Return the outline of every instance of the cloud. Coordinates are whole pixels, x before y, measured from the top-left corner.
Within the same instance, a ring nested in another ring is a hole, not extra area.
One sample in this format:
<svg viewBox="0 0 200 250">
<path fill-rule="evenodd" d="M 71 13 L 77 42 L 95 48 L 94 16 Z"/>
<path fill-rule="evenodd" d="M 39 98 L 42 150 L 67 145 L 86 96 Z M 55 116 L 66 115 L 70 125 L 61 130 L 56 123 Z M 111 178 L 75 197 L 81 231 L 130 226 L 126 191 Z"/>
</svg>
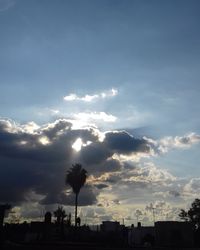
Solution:
<svg viewBox="0 0 200 250">
<path fill-rule="evenodd" d="M 176 180 L 176 177 L 169 173 L 170 172 L 165 169 L 162 169 L 157 167 L 152 163 L 145 163 L 145 166 L 141 166 L 133 169 L 133 170 L 129 172 L 126 178 L 124 178 L 124 181 L 129 182 L 134 182 L 149 183 L 153 185 L 160 185 L 165 186 L 170 184 Z"/>
<path fill-rule="evenodd" d="M 100 174 L 98 175 L 95 174 L 89 178 L 93 179 L 90 181 L 98 185 L 102 184 L 107 186 L 103 193 L 107 192 L 110 194 L 115 194 L 118 200 L 122 201 L 128 205 L 137 202 L 141 202 L 141 200 L 147 201 L 150 200 L 155 199 L 156 195 L 159 191 L 161 194 L 165 193 L 169 193 L 171 190 L 176 188 L 175 186 L 178 181 L 179 180 L 168 171 L 160 168 L 151 163 L 144 163 L 141 165 L 136 166 L 132 166 L 132 169 L 130 168 L 127 169 L 125 163 L 119 163 L 121 164 L 120 168 L 114 171 L 98 173 Z M 171 195 L 168 194 L 168 198 L 171 199 Z"/>
<path fill-rule="evenodd" d="M 74 202 L 75 196 L 71 191 L 69 193 L 61 192 L 62 193 L 57 193 L 57 195 L 51 194 L 53 193 L 48 193 L 48 194 L 45 198 L 40 201 L 40 204 L 46 204 L 44 205 L 53 204 L 60 204 L 74 206 Z M 98 188 L 92 187 L 88 185 L 86 185 L 81 191 L 79 195 L 79 205 L 82 206 L 87 206 L 95 204 L 97 202 L 97 198 L 98 194 L 99 193 Z"/>
<path fill-rule="evenodd" d="M 183 136 L 167 137 L 165 137 L 156 143 L 158 148 L 158 152 L 159 151 L 163 153 L 166 153 L 169 149 L 176 148 L 180 148 L 184 149 L 190 147 L 195 144 L 199 143 L 200 141 L 200 135 L 194 133 L 190 133 Z"/>
<path fill-rule="evenodd" d="M 120 154 L 129 154 L 135 152 L 149 152 L 150 148 L 149 144 L 148 146 L 148 141 L 144 139 L 137 139 L 125 131 L 110 131 L 112 132 L 107 132 L 105 135 L 104 144 L 114 152 Z"/>
<path fill-rule="evenodd" d="M 86 95 L 82 97 L 79 97 L 75 94 L 71 94 L 69 95 L 64 97 L 64 100 L 67 101 L 74 101 L 78 100 L 79 101 L 90 102 L 94 100 L 99 98 L 99 95 Z"/>
<path fill-rule="evenodd" d="M 108 185 L 101 183 L 100 184 L 96 184 L 95 187 L 97 187 L 99 189 L 103 189 L 109 187 Z"/>
<path fill-rule="evenodd" d="M 79 112 L 81 113 L 74 114 L 74 118 L 80 120 L 84 122 L 100 121 L 107 122 L 115 122 L 117 119 L 118 118 L 110 114 L 108 114 L 104 112 Z"/>
<path fill-rule="evenodd" d="M 83 141 L 94 141 L 98 140 L 97 134 L 96 136 L 91 129 L 74 130 L 70 129 L 72 124 L 65 120 L 59 120 L 53 123 L 44 125 L 40 127 L 35 125 L 30 127 L 30 123 L 27 125 L 19 125 L 7 120 L 2 120 L 0 123 L 0 157 L 1 163 L 0 176 L 0 183 L 1 187 L 0 192 L 0 201 L 21 202 L 26 201 L 29 193 L 34 192 L 43 196 L 47 196 L 50 194 L 56 198 L 65 188 L 64 178 L 67 168 L 69 168 L 74 161 L 72 144 L 76 138 L 81 137 Z"/>
<path fill-rule="evenodd" d="M 30 194 L 38 195 L 38 199 L 40 199 L 43 204 L 52 202 L 57 203 L 70 204 L 72 197 L 65 194 L 65 185 L 64 181 L 67 168 L 71 167 L 71 164 L 75 162 L 81 162 L 83 166 L 87 166 L 87 170 L 92 174 L 120 171 L 123 167 L 119 160 L 112 158 L 114 154 L 122 153 L 124 154 L 135 153 L 146 150 L 144 145 L 147 141 L 137 139 L 124 132 L 105 132 L 103 139 L 101 133 L 97 128 L 90 127 L 78 129 L 74 129 L 72 123 L 64 119 L 59 119 L 54 122 L 45 124 L 40 126 L 33 122 L 25 124 L 18 124 L 10 120 L 0 120 L 0 158 L 1 162 L 0 177 L 1 188 L 0 193 L 0 201 L 14 202 L 17 204 L 26 201 Z M 79 137 L 82 145 L 78 153 L 72 147 Z M 97 191 L 93 194 L 90 192 L 88 203 L 96 202 Z M 98 182 L 98 189 L 100 189 L 102 183 Z M 124 150 L 123 148 L 120 143 L 124 144 Z M 89 188 L 87 192 L 91 191 Z"/>
<path fill-rule="evenodd" d="M 174 176 L 168 171 L 158 166 L 156 166 L 152 163 L 140 163 L 135 166 L 135 164 L 130 168 L 126 169 L 124 163 L 120 170 L 115 172 L 108 172 L 96 177 L 94 183 L 102 184 L 106 184 L 108 186 L 101 190 L 101 199 L 98 198 L 99 202 L 103 208 L 113 208 L 114 204 L 112 202 L 114 196 L 120 203 L 120 207 L 122 207 L 124 211 L 127 211 L 125 216 L 129 215 L 133 212 L 134 207 L 138 210 L 142 205 L 143 209 L 147 203 L 155 202 L 159 199 L 164 200 L 169 204 L 173 204 L 169 211 L 171 213 L 163 213 L 157 208 L 159 211 L 159 219 L 162 220 L 168 218 L 174 218 L 177 216 L 173 215 L 173 211 L 178 211 L 177 207 L 184 203 L 185 201 L 181 191 L 184 185 L 184 183 L 180 181 L 180 179 Z M 138 219 L 148 225 L 152 223 L 152 213 L 147 214 L 144 209 L 142 211 L 143 215 Z M 137 221 L 136 220 L 136 215 L 133 213 L 133 220 Z M 121 212 L 117 212 L 119 217 L 122 217 Z M 177 190 L 177 192 L 171 191 L 173 190 Z"/>
<path fill-rule="evenodd" d="M 167 170 L 155 165 L 151 162 L 141 161 L 144 154 L 149 156 L 159 154 L 159 147 L 164 144 L 162 140 L 155 141 L 145 138 L 136 138 L 125 130 L 101 132 L 98 128 L 90 126 L 81 127 L 73 126 L 73 122 L 65 119 L 59 119 L 53 122 L 40 125 L 33 122 L 29 122 L 25 124 L 19 124 L 11 120 L 0 119 L 0 159 L 1 163 L 0 174 L 0 202 L 9 202 L 15 205 L 21 206 L 25 202 L 46 206 L 58 204 L 70 205 L 74 205 L 74 195 L 69 187 L 65 185 L 65 178 L 66 172 L 74 163 L 79 162 L 86 168 L 90 175 L 85 186 L 80 193 L 80 205 L 85 206 L 99 204 L 107 208 L 118 206 L 119 203 L 125 205 L 143 201 L 148 201 L 160 198 L 163 194 L 167 199 L 172 201 L 184 199 L 196 190 L 195 195 L 199 190 L 199 182 L 198 178 L 185 182 L 181 182 Z M 191 145 L 199 141 L 199 136 L 195 134 L 176 138 L 170 140 L 179 146 L 181 144 Z M 78 151 L 74 150 L 73 146 L 77 141 L 82 143 Z M 173 143 L 167 143 L 167 148 L 172 147 Z M 135 156 L 139 157 L 140 161 L 135 160 Z M 122 154 L 125 158 L 119 158 Z"/>
<path fill-rule="evenodd" d="M 150 149 L 150 148 L 147 141 L 143 139 L 137 139 L 132 136 L 126 132 L 124 131 L 111 131 L 109 132 L 105 132 L 103 141 L 97 141 L 94 143 L 92 143 L 82 149 L 80 153 L 80 161 L 85 163 L 87 165 L 100 164 L 104 162 L 108 159 L 117 155 L 122 154 L 126 155 L 144 153 L 148 153 Z M 120 160 L 116 159 L 114 160 L 118 161 Z"/>
<path fill-rule="evenodd" d="M 169 193 L 169 195 L 171 195 L 175 197 L 180 197 L 181 194 L 179 194 L 181 193 L 175 190 L 171 190 L 167 193 Z"/>
<path fill-rule="evenodd" d="M 191 197 L 195 198 L 199 196 L 200 188 L 200 178 L 196 177 L 198 178 L 191 178 L 188 183 L 186 183 L 183 189 L 183 194 L 187 197 Z"/>
<path fill-rule="evenodd" d="M 91 95 L 85 94 L 87 95 L 80 97 L 82 96 L 75 95 L 77 94 L 72 93 L 68 95 L 63 97 L 64 100 L 69 102 L 72 101 L 77 101 L 88 102 L 88 103 L 93 101 L 107 98 L 113 97 L 117 95 L 118 94 L 118 90 L 113 88 L 112 89 L 104 92 L 102 92 L 98 94 Z"/>
</svg>

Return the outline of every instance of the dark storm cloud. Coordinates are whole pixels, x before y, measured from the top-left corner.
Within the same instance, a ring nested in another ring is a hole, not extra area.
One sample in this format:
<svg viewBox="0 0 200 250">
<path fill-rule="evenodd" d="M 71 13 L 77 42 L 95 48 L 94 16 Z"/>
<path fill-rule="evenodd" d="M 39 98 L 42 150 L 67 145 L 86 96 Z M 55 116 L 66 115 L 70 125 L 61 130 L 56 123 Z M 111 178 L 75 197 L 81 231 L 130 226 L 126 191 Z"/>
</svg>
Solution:
<svg viewBox="0 0 200 250">
<path fill-rule="evenodd" d="M 149 148 L 148 143 L 146 140 L 142 139 L 137 139 L 135 138 L 125 131 L 118 131 L 114 132 L 110 132 L 106 133 L 104 143 L 108 148 L 114 152 L 121 154 L 130 154 L 134 152 L 149 152 L 150 146 Z"/>
<path fill-rule="evenodd" d="M 12 124 L 7 124 L 6 125 L 4 121 L 3 124 L 0 128 L 1 129 L 0 134 L 0 146 L 1 156 L 5 156 L 11 158 L 25 159 L 37 161 L 41 162 L 42 161 L 46 162 L 53 161 L 60 161 L 66 159 L 66 154 L 70 156 L 72 149 L 66 146 L 61 147 L 62 139 L 65 135 L 60 136 L 60 140 L 57 140 L 47 145 L 43 145 L 40 141 L 41 138 L 46 135 L 42 130 L 35 133 L 29 133 L 25 131 L 20 129 L 20 127 L 14 128 Z M 52 140 L 51 136 L 49 139 Z M 45 132 L 48 130 L 46 128 Z M 51 131 L 51 127 L 49 130 Z"/>
<path fill-rule="evenodd" d="M 70 167 L 73 160 L 73 150 L 71 146 L 78 136 L 82 138 L 84 142 L 89 140 L 96 141 L 97 137 L 92 133 L 93 131 L 88 129 L 76 130 L 71 130 L 71 124 L 64 120 L 59 120 L 56 122 L 30 132 L 28 132 L 21 126 L 8 121 L 2 120 L 0 123 L 0 160 L 1 164 L 0 173 L 0 200 L 4 201 L 20 203 L 30 198 L 28 194 L 32 191 L 43 196 L 47 197 L 51 196 L 53 202 L 62 202 L 60 197 L 65 187 L 64 181 L 67 167 Z M 41 138 L 45 138 L 46 141 L 40 142 Z M 88 195 L 88 202 L 90 201 L 89 197 L 92 195 Z M 95 201 L 94 197 L 92 200 Z"/>
<path fill-rule="evenodd" d="M 106 159 L 112 156 L 112 152 L 108 149 L 110 148 L 105 147 L 103 143 L 101 142 L 95 142 L 83 148 L 80 153 L 80 160 L 84 162 L 85 164 L 90 165 L 95 164 L 99 164 L 103 163 Z"/>
<path fill-rule="evenodd" d="M 51 193 L 48 193 L 48 194 L 44 199 L 40 201 L 40 204 L 46 204 L 44 205 L 54 204 L 58 204 L 69 205 L 73 206 L 74 204 L 75 195 L 71 192 L 66 194 L 65 192 L 58 192 L 56 195 Z M 79 195 L 79 205 L 82 206 L 86 206 L 95 204 L 97 202 L 97 198 L 96 198 L 98 194 L 99 193 L 97 189 L 88 185 L 86 185 L 81 191 Z"/>
<path fill-rule="evenodd" d="M 88 146 L 83 148 L 80 153 L 80 160 L 87 164 L 91 165 L 92 164 L 100 164 L 104 163 L 105 164 L 106 159 L 107 159 L 115 154 L 121 154 L 128 155 L 134 153 L 148 153 L 150 150 L 150 142 L 144 139 L 137 139 L 135 138 L 125 131 L 115 131 L 113 132 L 109 132 L 105 133 L 105 137 L 103 141 L 103 142 L 98 141 L 89 145 Z M 116 161 L 114 165 L 119 164 Z"/>
<path fill-rule="evenodd" d="M 113 159 L 107 159 L 107 160 L 103 162 L 103 163 L 98 166 L 98 170 L 101 172 L 111 172 L 120 171 L 123 167 L 124 163 L 123 165 L 119 160 Z"/>
<path fill-rule="evenodd" d="M 97 187 L 99 189 L 103 189 L 109 187 L 108 185 L 102 183 L 100 184 L 96 184 L 95 187 Z"/>
<path fill-rule="evenodd" d="M 110 158 L 115 154 L 128 154 L 142 152 L 148 152 L 149 148 L 147 140 L 141 139 L 136 139 L 124 131 L 114 132 L 106 132 L 104 141 L 99 141 L 99 137 L 100 131 L 93 128 L 77 129 L 73 129 L 72 124 L 63 118 L 52 123 L 47 124 L 40 127 L 33 123 L 22 125 L 16 124 L 12 121 L 6 120 L 0 120 L 0 201 L 5 202 L 20 203 L 31 199 L 33 193 L 40 195 L 40 203 L 47 204 L 61 203 L 67 205 L 74 204 L 73 194 L 66 194 L 65 176 L 67 168 L 70 168 L 73 163 L 80 161 L 90 174 L 120 171 L 124 167 L 120 161 Z M 80 195 L 80 205 L 90 205 L 96 202 L 96 198 L 99 190 L 106 187 L 107 183 L 98 183 L 98 186 L 92 188 L 88 186 L 82 189 Z M 82 147 L 81 151 L 76 153 L 72 148 L 73 143 L 78 139 L 76 138 L 81 138 L 83 143 L 92 142 Z M 117 173 L 115 178 L 116 182 L 120 178 Z"/>
<path fill-rule="evenodd" d="M 82 157 L 83 151 L 85 154 L 85 151 L 83 150 L 82 154 L 81 152 L 81 158 L 79 158 L 79 161 L 83 163 L 83 164 L 87 166 L 87 170 L 92 174 L 99 173 L 109 172 L 113 172 L 120 171 L 123 167 L 124 163 L 123 165 L 119 160 L 116 160 L 111 158 L 105 159 L 107 158 L 101 159 L 100 163 L 98 162 L 95 163 L 98 157 L 100 160 L 100 158 L 97 151 L 97 155 L 94 155 L 90 154 L 92 160 L 94 157 L 94 161 L 88 162 L 90 161 L 84 161 L 83 157 Z M 85 159 L 87 155 L 84 155 Z"/>
</svg>

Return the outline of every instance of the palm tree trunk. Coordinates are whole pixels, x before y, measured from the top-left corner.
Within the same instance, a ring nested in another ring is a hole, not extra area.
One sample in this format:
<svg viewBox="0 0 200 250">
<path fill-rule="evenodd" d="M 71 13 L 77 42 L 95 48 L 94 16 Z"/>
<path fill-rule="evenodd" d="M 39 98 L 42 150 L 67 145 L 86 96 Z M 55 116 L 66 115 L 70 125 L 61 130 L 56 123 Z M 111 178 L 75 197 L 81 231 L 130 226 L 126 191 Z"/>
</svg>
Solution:
<svg viewBox="0 0 200 250">
<path fill-rule="evenodd" d="M 61 240 L 64 240 L 64 217 L 62 217 L 61 222 Z"/>
<path fill-rule="evenodd" d="M 76 193 L 75 200 L 75 228 L 77 228 L 77 213 L 78 199 L 78 193 Z"/>
</svg>

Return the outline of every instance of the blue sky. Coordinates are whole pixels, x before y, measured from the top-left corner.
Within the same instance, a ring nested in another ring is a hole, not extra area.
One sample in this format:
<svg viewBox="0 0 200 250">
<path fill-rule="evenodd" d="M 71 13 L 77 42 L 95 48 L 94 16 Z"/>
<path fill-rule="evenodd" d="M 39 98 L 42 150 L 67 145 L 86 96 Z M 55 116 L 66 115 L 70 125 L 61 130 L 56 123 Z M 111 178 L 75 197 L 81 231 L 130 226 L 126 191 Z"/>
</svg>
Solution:
<svg viewBox="0 0 200 250">
<path fill-rule="evenodd" d="M 190 137 L 191 145 L 183 149 L 175 140 L 170 142 L 171 148 L 166 153 L 142 159 L 141 162 L 151 162 L 163 169 L 168 169 L 171 173 L 179 178 L 195 178 L 200 176 L 199 163 L 199 142 L 200 124 L 199 111 L 200 87 L 199 83 L 200 73 L 200 35 L 199 30 L 200 18 L 199 14 L 200 4 L 198 0 L 170 0 L 166 1 L 128 0 L 123 1 L 113 0 L 76 0 L 72 1 L 56 0 L 0 0 L 0 115 L 2 120 L 10 119 L 21 126 L 30 122 L 34 122 L 40 126 L 51 123 L 61 118 L 95 125 L 101 131 L 125 130 L 135 137 L 145 136 L 159 142 L 169 137 L 179 139 L 191 133 L 197 135 Z M 73 95 L 75 99 L 66 98 Z M 86 101 L 87 96 L 92 99 Z"/>
<path fill-rule="evenodd" d="M 1 11 L 0 21 L 1 29 L 0 63 L 1 67 L 1 115 L 11 117 L 20 121 L 26 121 L 32 119 L 38 121 L 42 120 L 37 115 L 37 110 L 49 107 L 56 108 L 62 106 L 63 110 L 68 108 L 62 102 L 62 97 L 72 92 L 80 94 L 94 93 L 114 87 L 120 90 L 119 98 L 113 101 L 112 105 L 101 104 L 105 110 L 113 113 L 117 116 L 129 115 L 124 113 L 124 107 L 129 107 L 137 112 L 149 115 L 148 119 L 137 126 L 143 126 L 158 125 L 158 129 L 167 134 L 175 134 L 185 132 L 189 130 L 198 130 L 198 121 L 199 77 L 199 17 L 198 13 L 199 7 L 198 1 L 180 1 L 168 1 L 164 3 L 157 1 L 91 1 L 21 1 L 13 2 L 9 9 Z M 136 125 L 130 123 L 121 125 L 131 127 Z M 0 1 L 4 4 L 11 1 Z"/>
</svg>

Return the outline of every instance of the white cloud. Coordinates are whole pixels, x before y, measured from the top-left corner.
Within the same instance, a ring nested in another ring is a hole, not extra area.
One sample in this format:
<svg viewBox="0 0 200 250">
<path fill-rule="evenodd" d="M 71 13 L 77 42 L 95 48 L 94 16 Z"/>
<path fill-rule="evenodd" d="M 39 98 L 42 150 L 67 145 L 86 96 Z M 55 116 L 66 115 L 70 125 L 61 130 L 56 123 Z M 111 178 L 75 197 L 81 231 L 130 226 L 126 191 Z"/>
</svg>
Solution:
<svg viewBox="0 0 200 250">
<path fill-rule="evenodd" d="M 127 181 L 144 182 L 146 182 L 154 184 L 161 184 L 164 186 L 165 186 L 171 183 L 176 180 L 176 177 L 174 176 L 166 170 L 157 168 L 153 163 L 146 163 L 144 167 L 137 168 L 133 170 L 130 174 L 132 173 L 132 176 L 128 178 L 127 177 Z"/>
<path fill-rule="evenodd" d="M 61 112 L 57 109 L 50 109 L 50 112 L 54 115 L 56 115 L 60 113 Z"/>
<path fill-rule="evenodd" d="M 21 127 L 23 130 L 23 132 L 32 133 L 32 134 L 40 128 L 35 122 L 31 121 L 32 122 L 29 122 L 21 126 Z"/>
<path fill-rule="evenodd" d="M 189 148 L 194 145 L 200 142 L 200 135 L 192 132 L 182 136 L 177 136 L 173 137 L 171 136 L 165 137 L 159 140 L 154 140 L 150 138 L 144 137 L 143 137 L 147 142 L 148 140 L 149 145 L 151 145 L 151 156 L 158 154 L 164 154 L 168 152 L 169 150 L 174 149 L 185 149 Z"/>
<path fill-rule="evenodd" d="M 79 100 L 79 97 L 75 94 L 71 94 L 69 95 L 64 97 L 65 102 L 66 101 L 70 101 Z"/>
<path fill-rule="evenodd" d="M 195 198 L 199 196 L 200 190 L 200 178 L 194 178 L 190 179 L 188 183 L 187 182 L 183 189 L 183 194 L 187 197 L 191 197 Z"/>
<path fill-rule="evenodd" d="M 167 137 L 165 137 L 158 142 L 159 146 L 158 147 L 159 151 L 164 153 L 168 151 L 169 149 L 174 148 L 187 148 L 192 146 L 192 145 L 200 142 L 200 135 L 194 133 L 190 133 L 183 136 Z"/>
<path fill-rule="evenodd" d="M 118 118 L 114 116 L 106 113 L 104 112 L 81 112 L 79 113 L 74 115 L 75 118 L 80 120 L 83 121 L 87 121 L 89 122 L 97 120 L 101 120 L 105 122 L 115 122 L 117 119 Z"/>
<path fill-rule="evenodd" d="M 113 88 L 112 89 L 104 92 L 102 92 L 98 94 L 91 95 L 87 94 L 83 96 L 79 96 L 73 93 L 70 94 L 66 96 L 65 95 L 63 99 L 66 101 L 76 101 L 91 102 L 95 100 L 102 99 L 103 99 L 116 96 L 118 94 L 118 90 Z"/>
<path fill-rule="evenodd" d="M 79 99 L 86 102 L 90 102 L 94 100 L 99 98 L 99 96 L 97 95 L 86 95 L 83 97 Z"/>
</svg>

